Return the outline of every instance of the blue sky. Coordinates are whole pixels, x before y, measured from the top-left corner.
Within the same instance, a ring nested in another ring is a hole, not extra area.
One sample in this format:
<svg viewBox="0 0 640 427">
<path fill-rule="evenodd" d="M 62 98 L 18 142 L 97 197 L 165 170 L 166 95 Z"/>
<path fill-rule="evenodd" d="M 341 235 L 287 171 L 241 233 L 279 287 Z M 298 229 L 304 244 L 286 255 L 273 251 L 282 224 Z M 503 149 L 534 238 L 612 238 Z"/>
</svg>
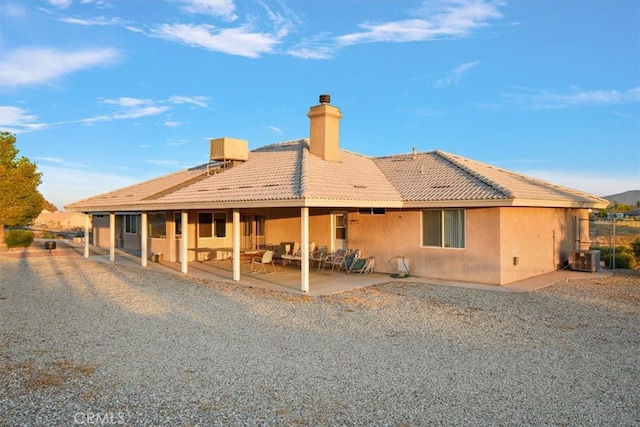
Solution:
<svg viewBox="0 0 640 427">
<path fill-rule="evenodd" d="M 250 148 L 309 136 L 307 110 L 318 102 L 318 94 L 331 93 L 332 103 L 342 109 L 341 145 L 344 149 L 372 156 L 439 149 L 602 196 L 640 188 L 640 3 L 636 0 L 528 0 L 510 1 L 470 0 L 403 1 L 393 0 L 176 0 L 158 1 L 74 0 L 24 1 L 4 0 L 0 6 L 0 129 L 16 133 L 20 154 L 36 162 L 44 175 L 41 193 L 60 208 L 72 201 L 208 161 L 208 139 L 227 136 L 249 140 Z"/>
</svg>

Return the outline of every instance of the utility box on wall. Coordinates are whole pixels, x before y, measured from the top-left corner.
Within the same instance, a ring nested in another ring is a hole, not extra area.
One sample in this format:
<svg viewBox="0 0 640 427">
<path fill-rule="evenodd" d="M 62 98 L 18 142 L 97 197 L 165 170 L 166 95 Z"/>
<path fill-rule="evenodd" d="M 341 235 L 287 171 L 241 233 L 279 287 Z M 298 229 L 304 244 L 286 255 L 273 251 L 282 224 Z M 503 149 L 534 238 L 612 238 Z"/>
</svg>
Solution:
<svg viewBox="0 0 640 427">
<path fill-rule="evenodd" d="M 568 260 L 570 269 L 574 271 L 595 272 L 599 271 L 600 263 L 600 250 L 574 250 L 569 252 L 569 260 Z"/>
</svg>

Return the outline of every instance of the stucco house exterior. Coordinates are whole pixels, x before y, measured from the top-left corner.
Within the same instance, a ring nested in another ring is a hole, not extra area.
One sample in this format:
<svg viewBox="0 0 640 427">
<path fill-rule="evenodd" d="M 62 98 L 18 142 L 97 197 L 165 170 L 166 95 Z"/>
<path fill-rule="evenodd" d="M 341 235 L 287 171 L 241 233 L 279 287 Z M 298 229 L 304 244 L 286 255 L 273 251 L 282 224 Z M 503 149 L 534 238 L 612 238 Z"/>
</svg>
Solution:
<svg viewBox="0 0 640 427">
<path fill-rule="evenodd" d="M 72 230 L 84 228 L 84 219 L 82 214 L 77 212 L 52 212 L 44 209 L 37 218 L 33 221 L 33 225 L 40 228 L 47 228 L 53 230 Z"/>
<path fill-rule="evenodd" d="M 589 209 L 602 209 L 609 201 L 576 190 L 556 185 L 438 150 L 372 157 L 340 149 L 340 109 L 330 104 L 329 95 L 321 95 L 319 104 L 309 109 L 310 138 L 265 146 L 249 151 L 247 141 L 229 138 L 213 139 L 210 144 L 210 163 L 198 166 L 69 204 L 67 210 L 85 213 L 85 228 L 93 224 L 93 245 L 110 248 L 111 260 L 115 258 L 115 246 L 141 251 L 141 264 L 145 266 L 153 253 L 162 253 L 165 261 L 180 262 L 182 271 L 187 272 L 191 261 L 221 257 L 226 249 L 233 258 L 233 279 L 240 280 L 240 253 L 242 249 L 260 248 L 284 242 L 299 242 L 302 253 L 301 272 L 301 291 L 309 290 L 309 244 L 339 248 L 357 248 L 364 254 L 375 257 L 377 272 L 395 272 L 397 257 L 406 259 L 413 275 L 449 280 L 501 285 L 552 271 L 565 264 L 570 250 L 589 248 Z"/>
</svg>

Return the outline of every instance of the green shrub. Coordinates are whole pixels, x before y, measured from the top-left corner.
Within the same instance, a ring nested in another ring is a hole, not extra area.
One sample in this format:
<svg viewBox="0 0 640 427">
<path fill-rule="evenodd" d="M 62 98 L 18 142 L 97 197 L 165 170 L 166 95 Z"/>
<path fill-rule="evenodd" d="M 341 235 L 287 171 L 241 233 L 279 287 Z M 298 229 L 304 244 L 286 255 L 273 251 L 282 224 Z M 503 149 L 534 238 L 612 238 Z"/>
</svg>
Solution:
<svg viewBox="0 0 640 427">
<path fill-rule="evenodd" d="M 13 230 L 9 230 L 5 231 L 4 238 L 5 243 L 9 248 L 20 247 L 26 247 L 30 246 L 33 242 L 35 236 L 33 231 L 18 229 Z"/>
<path fill-rule="evenodd" d="M 638 238 L 631 243 L 631 247 L 633 254 L 638 262 L 640 262 L 640 238 Z"/>
<path fill-rule="evenodd" d="M 616 246 L 615 253 L 616 251 L 616 258 L 618 254 L 628 254 L 633 256 L 633 249 L 627 246 Z M 590 249 L 595 250 L 600 250 L 601 254 L 601 259 L 612 254 L 612 248 L 610 247 L 593 247 Z"/>
<path fill-rule="evenodd" d="M 43 238 L 46 239 L 56 239 L 56 235 L 54 233 L 50 232 L 46 232 L 43 234 Z"/>
<path fill-rule="evenodd" d="M 635 267 L 635 260 L 632 254 L 626 253 L 618 253 L 616 250 L 615 261 L 615 268 L 624 269 L 631 269 Z M 612 254 L 608 254 L 603 256 L 601 260 L 605 262 L 605 266 L 610 267 L 611 263 Z"/>
</svg>

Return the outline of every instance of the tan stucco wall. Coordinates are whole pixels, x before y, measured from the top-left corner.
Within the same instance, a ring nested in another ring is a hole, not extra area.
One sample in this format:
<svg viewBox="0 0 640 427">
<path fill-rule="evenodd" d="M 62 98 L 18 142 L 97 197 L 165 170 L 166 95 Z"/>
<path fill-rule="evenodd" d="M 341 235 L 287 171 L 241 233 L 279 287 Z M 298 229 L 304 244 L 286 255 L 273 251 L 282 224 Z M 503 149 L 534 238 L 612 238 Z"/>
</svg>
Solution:
<svg viewBox="0 0 640 427">
<path fill-rule="evenodd" d="M 397 258 L 402 257 L 409 261 L 409 267 L 412 275 L 460 281 L 471 281 L 485 283 L 499 283 L 499 261 L 498 242 L 499 218 L 496 212 L 489 209 L 467 209 L 466 214 L 466 249 L 450 248 L 421 247 L 421 210 L 408 211 L 404 210 L 398 211 L 387 210 L 386 215 L 361 215 L 357 213 L 349 213 L 349 247 L 360 249 L 363 256 L 374 256 L 376 261 L 376 271 L 390 273 L 397 272 Z"/>
<path fill-rule="evenodd" d="M 97 247 L 105 248 L 109 248 L 110 241 L 109 236 L 109 215 L 95 215 L 92 217 L 93 227 L 93 239 L 92 244 Z"/>
<path fill-rule="evenodd" d="M 389 210 L 383 215 L 369 215 L 351 211 L 348 216 L 348 248 L 360 250 L 363 256 L 375 256 L 377 272 L 392 273 L 397 271 L 397 258 L 406 257 L 412 275 L 455 281 L 462 281 L 500 285 L 552 271 L 566 262 L 569 250 L 588 247 L 588 242 L 578 243 L 588 235 L 588 211 L 583 209 L 526 208 L 504 207 L 500 208 L 473 208 L 465 210 L 466 230 L 466 245 L 465 249 L 421 247 L 421 210 Z M 276 245 L 282 242 L 300 242 L 300 208 L 281 208 L 266 210 L 241 211 L 266 216 L 265 242 Z M 195 261 L 197 249 L 204 250 L 232 246 L 232 211 L 228 210 L 226 237 L 207 239 L 196 238 L 198 211 L 189 212 L 189 261 Z M 309 219 L 310 241 L 319 246 L 331 246 L 332 229 L 331 220 L 332 209 L 311 208 Z M 167 239 L 149 239 L 149 253 L 162 252 L 165 260 L 180 261 L 180 240 L 174 240 L 173 212 L 167 212 Z M 94 216 L 94 245 L 109 248 L 109 216 Z M 140 236 L 123 234 L 127 248 L 140 249 Z M 120 235 L 123 225 L 123 217 L 116 216 L 116 236 Z"/>
<path fill-rule="evenodd" d="M 411 274 L 424 277 L 502 285 L 533 276 L 553 271 L 560 265 L 565 263 L 570 250 L 578 248 L 575 218 L 588 219 L 587 209 L 510 208 L 486 208 L 466 209 L 466 247 L 462 249 L 421 247 L 421 211 L 387 211 L 385 216 L 349 214 L 349 247 L 361 249 L 363 256 L 374 256 L 376 260 L 376 271 L 391 273 L 397 271 L 397 258 L 403 256 L 408 260 Z M 588 236 L 588 221 L 578 221 L 581 227 L 580 236 Z M 589 245 L 583 242 L 582 249 Z M 517 256 L 517 265 L 513 264 Z"/>
<path fill-rule="evenodd" d="M 277 245 L 283 242 L 300 242 L 301 234 L 301 209 L 297 208 L 283 208 L 281 209 L 273 209 L 267 212 L 266 240 L 268 243 Z M 330 211 L 326 209 L 319 209 L 313 208 L 309 210 L 309 243 L 315 243 L 316 247 L 325 246 L 330 246 L 331 240 L 331 224 Z"/>
<path fill-rule="evenodd" d="M 582 249 L 588 248 L 588 244 L 585 240 L 589 234 L 588 210 L 583 209 L 535 208 L 500 208 L 501 232 L 500 245 L 502 249 L 501 262 L 501 283 L 504 284 L 545 273 L 553 271 L 560 265 L 565 265 L 570 250 L 582 248 L 578 240 L 583 239 Z M 514 265 L 514 257 L 518 258 L 518 265 Z M 578 227 L 583 228 L 578 232 Z"/>
</svg>

